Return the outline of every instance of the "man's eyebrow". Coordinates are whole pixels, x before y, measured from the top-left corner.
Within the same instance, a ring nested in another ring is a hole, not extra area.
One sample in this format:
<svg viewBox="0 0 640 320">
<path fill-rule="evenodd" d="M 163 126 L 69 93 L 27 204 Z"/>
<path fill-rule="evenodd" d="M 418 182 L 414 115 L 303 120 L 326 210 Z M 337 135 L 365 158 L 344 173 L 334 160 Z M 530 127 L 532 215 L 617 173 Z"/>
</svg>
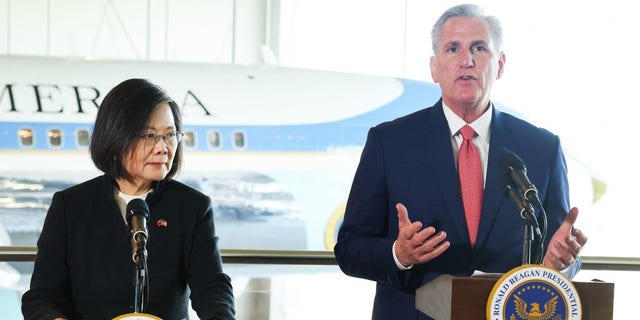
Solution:
<svg viewBox="0 0 640 320">
<path fill-rule="evenodd" d="M 474 40 L 476 41 L 472 41 L 471 45 L 473 46 L 478 45 L 483 45 L 488 46 L 488 45 L 487 41 L 483 40 Z"/>
<path fill-rule="evenodd" d="M 446 48 L 454 46 L 459 46 L 460 44 L 461 43 L 457 40 L 451 40 L 453 41 L 449 41 L 445 43 L 443 47 Z"/>
</svg>

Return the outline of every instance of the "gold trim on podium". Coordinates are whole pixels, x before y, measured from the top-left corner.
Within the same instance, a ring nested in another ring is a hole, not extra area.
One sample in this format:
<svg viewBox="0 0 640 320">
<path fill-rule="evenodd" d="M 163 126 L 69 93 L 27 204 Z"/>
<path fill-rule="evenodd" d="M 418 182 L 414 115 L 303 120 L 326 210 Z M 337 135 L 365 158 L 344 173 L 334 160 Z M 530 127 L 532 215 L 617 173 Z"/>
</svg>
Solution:
<svg viewBox="0 0 640 320">
<path fill-rule="evenodd" d="M 127 313 L 129 314 L 124 314 L 117 317 L 112 320 L 163 320 L 160 318 L 149 314 L 143 313 Z"/>
</svg>

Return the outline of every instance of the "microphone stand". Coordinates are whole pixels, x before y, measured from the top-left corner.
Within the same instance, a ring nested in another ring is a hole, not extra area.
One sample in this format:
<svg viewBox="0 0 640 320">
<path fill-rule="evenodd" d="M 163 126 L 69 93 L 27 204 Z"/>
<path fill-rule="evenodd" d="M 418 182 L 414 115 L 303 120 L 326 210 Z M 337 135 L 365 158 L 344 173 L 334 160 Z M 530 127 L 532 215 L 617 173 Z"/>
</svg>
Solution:
<svg viewBox="0 0 640 320">
<path fill-rule="evenodd" d="M 523 251 L 522 258 L 522 264 L 524 265 L 533 263 L 538 264 L 542 263 L 544 251 L 544 243 L 546 236 L 547 228 L 546 213 L 537 195 L 537 190 L 533 184 L 531 184 L 526 174 L 526 169 L 521 159 L 516 155 L 512 153 L 507 153 L 501 161 L 501 165 L 505 168 L 506 174 L 500 181 L 500 185 L 504 187 L 508 197 L 520 208 L 520 214 L 523 221 L 523 225 L 522 229 L 523 235 L 523 242 L 522 247 Z M 535 209 L 531 205 L 532 201 L 541 211 L 541 216 L 543 220 L 543 228 L 541 232 L 535 213 Z M 532 262 L 532 243 L 538 238 L 538 246 L 534 258 Z M 514 190 L 512 183 L 516 184 L 520 192 Z"/>
<path fill-rule="evenodd" d="M 524 198 L 522 194 L 513 188 L 510 183 L 503 183 L 505 189 L 506 195 L 517 205 L 520 210 L 520 215 L 523 221 L 522 228 L 523 237 L 522 248 L 522 265 L 527 265 L 532 263 L 532 246 L 536 236 L 542 241 L 542 237 L 535 215 L 535 210 L 531 205 L 529 201 Z M 540 250 L 536 254 L 535 259 L 535 263 L 538 263 L 539 257 L 542 251 Z"/>
<path fill-rule="evenodd" d="M 520 214 L 523 220 L 523 224 L 522 228 L 523 232 L 523 246 L 522 263 L 523 265 L 530 264 L 542 264 L 543 244 L 545 236 L 540 229 L 537 219 L 535 216 L 535 210 L 529 204 L 527 200 L 523 200 L 528 204 L 521 210 Z M 536 239 L 537 238 L 539 242 L 539 246 L 536 251 L 534 259 L 532 262 L 532 244 Z M 546 231 L 546 218 L 543 214 L 544 222 L 544 228 Z"/>
<path fill-rule="evenodd" d="M 127 221 L 131 228 L 132 233 L 130 238 L 132 249 L 132 259 L 135 265 L 134 288 L 134 313 L 143 313 L 146 311 L 149 297 L 149 281 L 147 265 L 147 253 L 146 246 L 149 236 L 147 232 L 147 223 L 146 221 L 149 216 L 149 209 L 147 203 L 142 199 L 137 198 L 130 201 L 127 205 Z"/>
<path fill-rule="evenodd" d="M 547 236 L 547 219 L 546 212 L 544 208 L 536 196 L 536 199 L 534 199 L 534 203 L 539 210 L 540 210 L 541 226 L 538 226 L 538 220 L 533 215 L 533 222 L 536 225 L 532 225 L 535 229 L 537 226 L 536 233 L 539 240 L 536 257 L 534 263 L 539 264 L 543 264 L 544 252 L 544 243 Z"/>
<path fill-rule="evenodd" d="M 521 214 L 523 217 L 522 231 L 523 231 L 522 255 L 522 265 L 526 265 L 531 264 L 531 256 L 532 244 L 534 237 L 534 226 L 530 223 L 528 219 L 524 218 L 522 211 Z"/>
<path fill-rule="evenodd" d="M 138 245 L 138 247 L 132 257 L 136 268 L 135 277 L 134 313 L 143 313 L 147 307 L 148 293 L 147 263 L 146 240 L 144 236 L 141 236 Z"/>
</svg>

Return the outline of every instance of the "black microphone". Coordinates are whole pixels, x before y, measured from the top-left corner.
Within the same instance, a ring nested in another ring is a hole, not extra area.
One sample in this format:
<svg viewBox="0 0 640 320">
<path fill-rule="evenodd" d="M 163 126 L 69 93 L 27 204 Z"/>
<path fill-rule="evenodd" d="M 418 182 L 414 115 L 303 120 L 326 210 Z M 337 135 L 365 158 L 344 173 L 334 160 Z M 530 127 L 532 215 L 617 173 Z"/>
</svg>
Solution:
<svg viewBox="0 0 640 320">
<path fill-rule="evenodd" d="M 537 206 L 541 206 L 536 187 L 529 181 L 525 164 L 517 155 L 511 152 L 507 152 L 502 158 L 500 162 L 503 171 L 507 173 L 511 179 L 520 190 L 524 196 L 528 201 L 533 203 Z"/>
<path fill-rule="evenodd" d="M 140 255 L 146 256 L 146 243 L 149 238 L 147 230 L 147 220 L 149 216 L 149 209 L 147 204 L 143 199 L 136 198 L 129 202 L 126 209 L 126 214 L 127 222 L 131 228 L 132 238 L 131 236 L 132 252 L 132 258 L 134 263 L 138 263 Z"/>
<path fill-rule="evenodd" d="M 539 238 L 542 239 L 542 234 L 536 216 L 535 218 L 534 210 L 529 201 L 523 197 L 523 194 L 517 190 L 514 189 L 511 183 L 511 179 L 508 175 L 503 175 L 499 181 L 500 185 L 503 189 L 508 197 L 510 199 L 514 202 L 520 211 L 521 218 L 525 220 L 533 227 L 534 231 Z"/>
</svg>

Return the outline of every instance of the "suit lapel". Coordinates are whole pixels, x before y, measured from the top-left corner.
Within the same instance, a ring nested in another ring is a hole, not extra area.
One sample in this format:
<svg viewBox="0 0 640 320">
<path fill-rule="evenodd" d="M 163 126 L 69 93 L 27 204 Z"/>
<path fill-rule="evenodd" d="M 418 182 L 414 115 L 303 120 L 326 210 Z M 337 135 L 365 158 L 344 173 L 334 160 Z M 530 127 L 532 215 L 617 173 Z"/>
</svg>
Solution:
<svg viewBox="0 0 640 320">
<path fill-rule="evenodd" d="M 429 127 L 432 131 L 426 133 L 428 153 L 430 156 L 433 175 L 437 180 L 442 192 L 445 204 L 448 209 L 455 224 L 457 232 L 463 241 L 470 242 L 467 229 L 466 222 L 461 200 L 461 193 L 459 185 L 459 179 L 455 165 L 449 127 L 443 112 L 443 107 L 440 100 L 431 110 L 429 114 Z"/>
<path fill-rule="evenodd" d="M 477 241 L 477 246 L 482 246 L 486 240 L 502 203 L 506 198 L 502 189 L 499 185 L 500 178 L 503 174 L 502 169 L 499 165 L 500 161 L 506 150 L 515 151 L 520 143 L 512 138 L 512 134 L 513 128 L 502 112 L 497 111 L 494 105 L 492 116 L 490 146 L 488 158 L 488 163 L 493 165 L 488 166 L 487 176 L 485 184 L 485 188 L 482 212 Z"/>
</svg>

